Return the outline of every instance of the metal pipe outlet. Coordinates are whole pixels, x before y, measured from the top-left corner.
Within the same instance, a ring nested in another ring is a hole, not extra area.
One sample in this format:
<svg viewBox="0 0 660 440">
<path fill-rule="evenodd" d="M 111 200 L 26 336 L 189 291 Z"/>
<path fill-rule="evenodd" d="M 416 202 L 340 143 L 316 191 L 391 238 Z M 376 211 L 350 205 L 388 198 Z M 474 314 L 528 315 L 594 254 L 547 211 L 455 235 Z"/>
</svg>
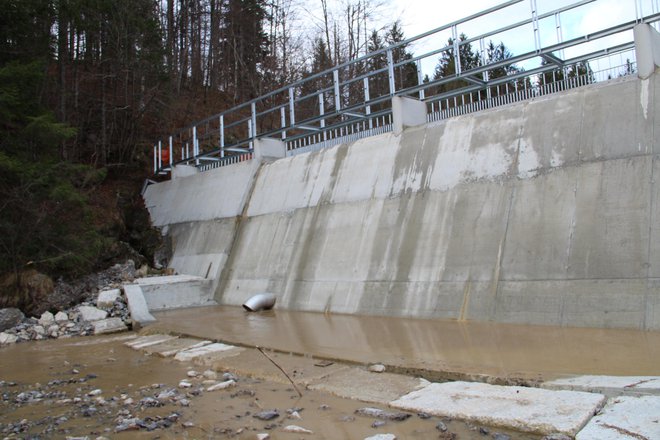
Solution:
<svg viewBox="0 0 660 440">
<path fill-rule="evenodd" d="M 243 305 L 245 310 L 254 312 L 258 311 L 271 309 L 275 304 L 276 300 L 276 296 L 271 293 L 261 293 L 252 297 L 246 301 Z"/>
</svg>

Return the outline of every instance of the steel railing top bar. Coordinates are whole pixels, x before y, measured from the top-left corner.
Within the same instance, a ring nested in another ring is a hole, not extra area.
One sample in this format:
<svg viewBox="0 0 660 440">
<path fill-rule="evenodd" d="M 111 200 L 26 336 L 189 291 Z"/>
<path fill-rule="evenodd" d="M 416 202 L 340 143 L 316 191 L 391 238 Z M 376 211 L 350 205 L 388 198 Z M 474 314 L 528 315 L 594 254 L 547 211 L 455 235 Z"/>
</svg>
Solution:
<svg viewBox="0 0 660 440">
<path fill-rule="evenodd" d="M 530 17 L 440 48 L 394 62 L 391 53 L 397 48 L 404 47 L 425 38 L 451 29 L 456 37 L 456 26 L 460 25 L 529 0 L 510 0 L 480 12 L 444 25 L 374 52 L 361 56 L 272 91 L 196 122 L 182 129 L 172 136 L 180 141 L 183 155 L 184 138 L 192 143 L 193 155 L 174 162 L 171 157 L 169 164 L 189 163 L 197 158 L 203 159 L 227 152 L 249 151 L 252 147 L 252 141 L 258 136 L 281 134 L 283 138 L 301 139 L 315 131 L 328 130 L 349 125 L 356 121 L 376 116 L 368 109 L 373 106 L 388 105 L 392 95 L 411 95 L 418 92 L 421 99 L 430 103 L 453 97 L 467 92 L 481 90 L 507 82 L 529 77 L 601 56 L 628 50 L 634 45 L 629 42 L 563 59 L 563 49 L 574 48 L 613 35 L 629 31 L 640 22 L 654 23 L 660 20 L 660 12 L 642 16 L 637 13 L 635 19 L 604 29 L 564 41 L 542 47 L 537 44 L 534 50 L 502 60 L 489 63 L 482 52 L 479 65 L 466 70 L 458 69 L 456 73 L 422 83 L 421 76 L 418 85 L 395 88 L 393 75 L 394 69 L 413 63 L 419 68 L 421 61 L 443 52 L 454 51 L 458 53 L 453 55 L 459 62 L 461 55 L 457 48 L 486 39 L 595 2 L 600 0 L 582 0 L 536 15 L 533 10 Z M 492 80 L 486 73 L 494 69 L 539 59 L 545 60 L 545 64 Z M 200 152 L 199 139 L 225 138 L 223 130 L 243 130 L 247 124 L 248 134 L 239 136 L 232 134 L 228 144 L 221 141 L 222 147 L 209 151 Z M 385 73 L 389 79 L 389 92 L 380 91 L 378 96 L 368 97 L 368 82 Z M 344 87 L 358 88 L 363 80 L 367 88 L 362 102 L 350 104 L 344 93 Z M 447 92 L 424 97 L 425 92 L 456 80 L 464 80 L 472 84 Z M 294 115 L 295 106 L 309 101 L 312 110 L 317 99 L 320 106 L 316 115 Z M 376 59 L 387 53 L 388 62 L 386 66 L 365 71 L 369 65 L 368 61 Z M 277 114 L 281 112 L 281 127 L 259 127 L 257 121 L 269 116 L 271 123 L 280 122 Z M 295 93 L 316 81 L 326 82 L 326 85 L 305 94 Z M 337 74 L 341 70 L 357 66 L 361 67 L 350 77 Z M 295 116 L 304 118 L 296 121 Z M 638 0 L 630 0 L 635 2 L 636 9 Z M 158 142 L 159 155 L 161 146 Z"/>
</svg>

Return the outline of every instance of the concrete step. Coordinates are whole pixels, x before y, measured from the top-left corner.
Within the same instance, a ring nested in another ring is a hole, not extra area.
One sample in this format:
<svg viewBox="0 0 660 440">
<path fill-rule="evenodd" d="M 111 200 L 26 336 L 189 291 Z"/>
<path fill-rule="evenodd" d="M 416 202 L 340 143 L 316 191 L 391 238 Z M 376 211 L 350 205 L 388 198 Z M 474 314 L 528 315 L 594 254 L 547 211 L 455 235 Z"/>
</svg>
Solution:
<svg viewBox="0 0 660 440">
<path fill-rule="evenodd" d="M 211 280 L 196 276 L 186 275 L 174 275 L 170 276 L 164 276 L 141 278 L 135 280 L 135 284 L 140 286 L 149 310 L 152 311 L 201 306 L 216 305 L 211 290 Z"/>
<path fill-rule="evenodd" d="M 660 396 L 660 376 L 612 376 L 584 375 L 545 382 L 540 386 L 543 388 L 557 390 L 571 390 L 593 392 L 601 393 L 609 397 L 624 395 L 640 396 L 647 395 L 653 395 Z"/>
<path fill-rule="evenodd" d="M 468 382 L 449 382 L 445 383 L 433 383 L 419 390 L 406 395 L 390 403 L 393 408 L 415 412 L 422 412 L 440 417 L 447 417 L 489 426 L 506 428 L 518 431 L 545 435 L 556 433 L 574 436 L 606 402 L 606 397 L 600 394 L 572 391 L 555 391 L 513 386 L 502 386 Z"/>
<path fill-rule="evenodd" d="M 660 396 L 645 396 L 641 397 L 623 396 L 610 399 L 605 408 L 592 418 L 584 429 L 577 434 L 576 440 L 627 440 L 631 439 L 644 440 L 660 439 Z"/>
</svg>

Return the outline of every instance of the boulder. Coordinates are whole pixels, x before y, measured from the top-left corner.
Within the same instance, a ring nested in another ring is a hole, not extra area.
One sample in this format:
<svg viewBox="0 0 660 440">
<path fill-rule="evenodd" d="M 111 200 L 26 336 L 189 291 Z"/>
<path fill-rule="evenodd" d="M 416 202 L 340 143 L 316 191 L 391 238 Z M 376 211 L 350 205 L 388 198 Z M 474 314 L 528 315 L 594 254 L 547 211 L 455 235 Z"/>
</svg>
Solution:
<svg viewBox="0 0 660 440">
<path fill-rule="evenodd" d="M 19 309 L 15 308 L 5 308 L 0 310 L 0 332 L 10 328 L 14 327 L 22 322 L 25 317 L 23 313 Z"/>
<path fill-rule="evenodd" d="M 55 314 L 54 318 L 55 322 L 60 323 L 61 323 L 65 322 L 69 320 L 67 313 L 60 311 L 59 312 Z"/>
<path fill-rule="evenodd" d="M 120 332 L 128 330 L 127 326 L 124 323 L 120 318 L 109 318 L 92 322 L 94 329 L 94 335 L 111 333 Z"/>
<path fill-rule="evenodd" d="M 78 309 L 79 312 L 83 321 L 93 322 L 105 319 L 107 316 L 107 312 L 92 306 L 79 306 Z"/>
<path fill-rule="evenodd" d="M 50 312 L 46 311 L 46 312 L 42 313 L 40 318 L 39 319 L 39 324 L 44 327 L 47 327 L 53 324 L 55 321 L 54 315 Z"/>
<path fill-rule="evenodd" d="M 0 335 L 0 345 L 6 345 L 16 343 L 17 339 L 18 341 L 18 336 L 9 333 L 1 332 Z"/>
<path fill-rule="evenodd" d="M 120 289 L 112 289 L 110 290 L 106 290 L 99 293 L 96 304 L 100 308 L 111 308 L 114 304 L 115 300 L 120 297 L 121 293 Z"/>
</svg>

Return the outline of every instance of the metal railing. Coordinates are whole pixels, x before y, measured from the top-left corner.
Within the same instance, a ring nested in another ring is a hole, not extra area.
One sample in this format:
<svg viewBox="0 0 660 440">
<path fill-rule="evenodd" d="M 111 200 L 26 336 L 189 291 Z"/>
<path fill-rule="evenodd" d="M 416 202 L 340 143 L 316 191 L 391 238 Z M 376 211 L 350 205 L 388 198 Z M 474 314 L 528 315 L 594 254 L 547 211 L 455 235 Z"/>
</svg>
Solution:
<svg viewBox="0 0 660 440">
<path fill-rule="evenodd" d="M 540 96 L 634 72 L 635 59 L 632 29 L 638 23 L 651 23 L 660 29 L 660 0 L 621 0 L 635 14 L 618 24 L 588 33 L 566 36 L 570 29 L 562 27 L 562 18 L 581 17 L 603 0 L 581 0 L 543 13 L 537 6 L 537 0 L 510 0 L 486 10 L 328 69 L 197 122 L 154 145 L 154 174 L 167 174 L 177 164 L 195 165 L 203 171 L 252 159 L 255 139 L 264 137 L 279 138 L 285 143 L 288 156 L 392 131 L 392 96 L 414 97 L 426 103 L 429 122 Z M 506 41 L 507 37 L 528 42 L 520 54 L 502 58 L 488 57 L 488 41 Z M 426 66 L 443 58 L 452 71 L 430 77 L 424 73 Z M 465 29 L 482 29 L 480 21 L 497 18 L 499 28 L 466 38 Z M 521 7 L 527 7 L 527 18 L 517 21 Z M 423 48 L 424 52 L 418 55 L 409 53 L 414 48 Z M 465 59 L 476 52 L 478 61 Z"/>
</svg>

